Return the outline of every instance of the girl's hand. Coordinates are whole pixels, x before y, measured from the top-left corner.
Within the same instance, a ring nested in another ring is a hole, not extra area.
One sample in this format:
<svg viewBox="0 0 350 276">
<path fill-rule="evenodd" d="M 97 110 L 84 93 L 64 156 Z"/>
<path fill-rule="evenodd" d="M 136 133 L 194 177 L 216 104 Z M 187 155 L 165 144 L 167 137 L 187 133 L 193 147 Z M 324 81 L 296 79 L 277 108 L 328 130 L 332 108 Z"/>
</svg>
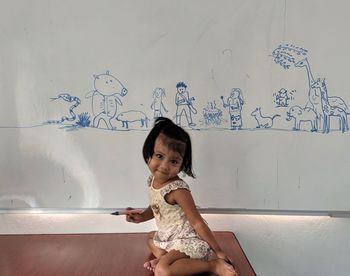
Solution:
<svg viewBox="0 0 350 276">
<path fill-rule="evenodd" d="M 135 223 L 139 223 L 144 221 L 143 214 L 142 216 L 143 210 L 134 209 L 129 207 L 124 211 L 123 210 L 122 214 L 126 215 L 126 221 Z"/>
</svg>

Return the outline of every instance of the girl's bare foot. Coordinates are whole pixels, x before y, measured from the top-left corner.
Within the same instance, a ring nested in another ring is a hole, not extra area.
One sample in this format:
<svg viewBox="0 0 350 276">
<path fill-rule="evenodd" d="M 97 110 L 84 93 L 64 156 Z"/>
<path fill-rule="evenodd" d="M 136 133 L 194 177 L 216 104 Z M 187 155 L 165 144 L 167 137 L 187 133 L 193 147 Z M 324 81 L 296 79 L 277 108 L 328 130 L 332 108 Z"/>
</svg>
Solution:
<svg viewBox="0 0 350 276">
<path fill-rule="evenodd" d="M 149 270 L 154 272 L 155 270 L 155 268 L 159 261 L 159 259 L 155 258 L 157 259 L 153 259 L 144 263 L 144 267 Z"/>
<path fill-rule="evenodd" d="M 213 265 L 214 269 L 214 271 L 213 272 L 220 276 L 238 276 L 237 272 L 235 270 L 232 265 L 228 264 L 224 259 L 216 259 L 211 261 Z"/>
</svg>

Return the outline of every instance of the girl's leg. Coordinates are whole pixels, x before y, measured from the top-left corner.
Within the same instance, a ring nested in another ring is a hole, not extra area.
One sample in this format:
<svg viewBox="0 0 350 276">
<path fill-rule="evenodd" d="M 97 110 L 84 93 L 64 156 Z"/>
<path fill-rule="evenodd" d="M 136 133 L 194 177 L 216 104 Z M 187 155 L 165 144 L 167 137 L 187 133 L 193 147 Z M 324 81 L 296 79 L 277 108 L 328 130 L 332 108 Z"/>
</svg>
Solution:
<svg viewBox="0 0 350 276">
<path fill-rule="evenodd" d="M 156 258 L 160 258 L 163 255 L 167 253 L 168 252 L 160 248 L 155 246 L 153 240 L 153 236 L 154 238 L 155 231 L 153 231 L 149 233 L 148 238 L 147 244 L 149 248 L 153 254 Z"/>
<path fill-rule="evenodd" d="M 217 259 L 209 261 L 202 260 L 196 259 L 191 259 L 185 254 L 175 250 L 172 250 L 160 258 L 158 263 L 155 269 L 155 276 L 178 276 L 191 275 L 206 272 L 211 272 L 217 275 L 222 276 L 238 276 L 232 266 L 228 265 L 225 261 L 221 259 Z"/>
<path fill-rule="evenodd" d="M 144 263 L 144 267 L 149 270 L 154 271 L 156 266 L 158 262 L 160 257 L 167 253 L 166 251 L 162 249 L 155 246 L 153 240 L 153 239 L 155 232 L 153 231 L 154 232 L 150 232 L 148 236 L 147 244 L 153 256 L 150 257 L 149 260 Z M 157 258 L 152 258 L 154 256 Z"/>
</svg>

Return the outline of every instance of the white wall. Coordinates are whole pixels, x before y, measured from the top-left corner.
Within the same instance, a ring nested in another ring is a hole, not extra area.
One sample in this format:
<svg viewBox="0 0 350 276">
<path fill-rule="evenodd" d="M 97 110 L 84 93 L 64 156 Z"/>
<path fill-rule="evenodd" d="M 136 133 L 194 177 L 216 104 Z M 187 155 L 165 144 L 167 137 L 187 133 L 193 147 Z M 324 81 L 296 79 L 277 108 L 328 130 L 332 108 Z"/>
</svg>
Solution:
<svg viewBox="0 0 350 276">
<path fill-rule="evenodd" d="M 204 215 L 212 230 L 230 231 L 234 232 L 253 267 L 258 276 L 277 276 L 334 275 L 341 276 L 349 275 L 348 264 L 350 253 L 350 218 L 344 218 L 288 216 L 246 215 L 211 215 Z M 105 214 L 1 214 L 0 219 L 0 234 L 69 233 L 96 233 L 119 232 L 144 232 L 156 229 L 153 221 L 137 225 L 126 223 L 123 216 L 118 217 Z"/>
</svg>

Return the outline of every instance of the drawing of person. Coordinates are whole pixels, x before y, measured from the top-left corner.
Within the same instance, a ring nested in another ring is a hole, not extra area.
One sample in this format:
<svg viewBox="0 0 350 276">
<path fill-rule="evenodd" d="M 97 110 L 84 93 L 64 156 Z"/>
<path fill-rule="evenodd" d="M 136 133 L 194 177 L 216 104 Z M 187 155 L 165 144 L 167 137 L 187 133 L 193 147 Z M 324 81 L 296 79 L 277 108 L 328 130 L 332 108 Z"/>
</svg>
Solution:
<svg viewBox="0 0 350 276">
<path fill-rule="evenodd" d="M 154 99 L 151 105 L 151 109 L 154 110 L 154 118 L 161 117 L 163 117 L 162 108 L 165 112 L 169 112 L 168 111 L 165 107 L 162 101 L 165 96 L 165 92 L 164 88 L 155 88 L 154 92 L 153 93 L 153 97 Z"/>
<path fill-rule="evenodd" d="M 193 107 L 192 101 L 195 100 L 194 97 L 189 98 L 189 94 L 187 90 L 187 86 L 184 82 L 180 82 L 176 84 L 177 92 L 177 93 L 175 97 L 175 104 L 177 105 L 176 116 L 176 124 L 181 127 L 181 117 L 184 115 L 188 123 L 189 128 L 190 127 L 194 127 L 196 124 L 192 122 L 192 117 L 191 113 L 196 114 L 197 110 Z"/>
<path fill-rule="evenodd" d="M 283 88 L 279 90 L 277 95 L 276 96 L 276 101 L 277 107 L 288 107 L 288 100 L 291 99 L 288 95 L 287 90 Z"/>
<path fill-rule="evenodd" d="M 224 102 L 224 98 L 222 95 L 221 97 L 223 104 L 223 108 L 229 107 L 230 121 L 230 123 L 231 129 L 236 130 L 240 129 L 242 126 L 242 118 L 241 116 L 242 106 L 244 103 L 242 96 L 242 92 L 240 88 L 233 88 L 230 93 L 230 97 L 228 98 L 226 103 Z"/>
</svg>

